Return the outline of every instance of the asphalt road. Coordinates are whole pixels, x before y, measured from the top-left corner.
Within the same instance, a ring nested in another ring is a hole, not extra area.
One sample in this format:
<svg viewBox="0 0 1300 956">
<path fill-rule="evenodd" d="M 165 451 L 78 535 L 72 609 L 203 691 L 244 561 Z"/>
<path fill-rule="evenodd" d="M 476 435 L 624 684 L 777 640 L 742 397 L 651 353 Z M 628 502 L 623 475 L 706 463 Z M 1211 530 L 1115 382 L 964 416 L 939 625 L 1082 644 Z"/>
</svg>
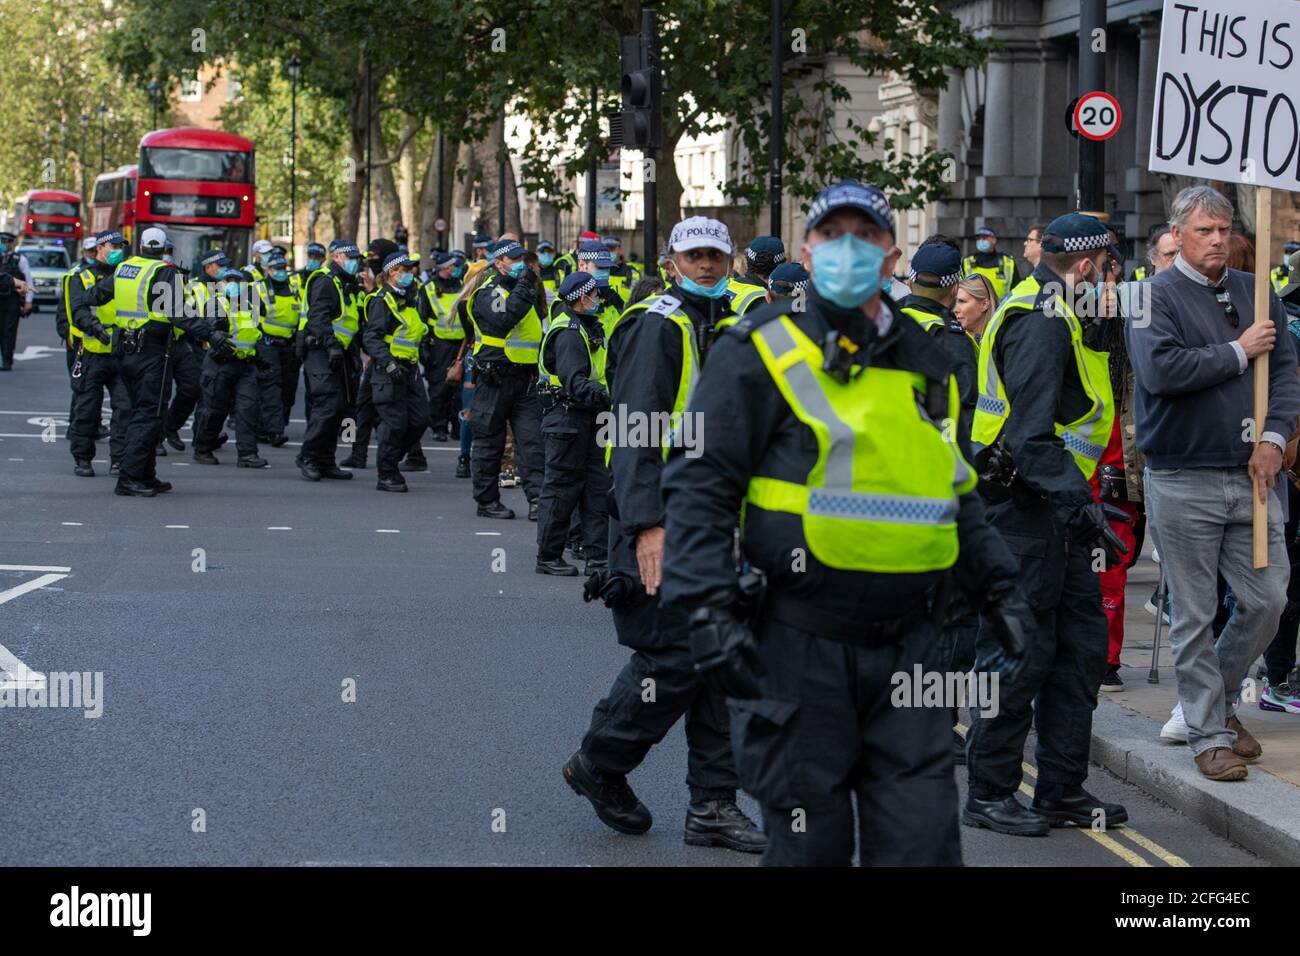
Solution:
<svg viewBox="0 0 1300 956">
<path fill-rule="evenodd" d="M 292 445 L 261 451 L 273 464 L 265 471 L 238 470 L 228 450 L 217 469 L 193 464 L 187 452 L 160 460 L 159 475 L 175 483 L 175 492 L 152 499 L 117 498 L 104 460 L 95 479 L 76 478 L 63 432 L 69 394 L 64 362 L 48 310 L 23 322 L 16 371 L 0 374 L 0 645 L 32 672 L 103 672 L 103 715 L 88 720 L 79 709 L 0 709 L 0 864 L 291 864 L 754 865 L 754 857 L 683 846 L 679 829 L 686 810 L 685 741 L 679 724 L 630 780 L 657 820 L 644 838 L 621 836 L 605 828 L 558 774 L 627 653 L 616 644 L 606 610 L 582 603 L 580 579 L 553 579 L 533 573 L 535 524 L 476 519 L 466 481 L 454 480 L 455 447 L 430 443 L 431 473 L 408 476 L 408 495 L 379 494 L 370 469 L 351 482 L 303 483 L 292 463 L 303 423 L 291 424 Z M 1135 830 L 1098 835 L 1063 829 L 1044 839 L 1019 839 L 962 829 L 968 864 L 1073 866 L 1258 865 L 1254 857 L 1097 769 L 1090 784 L 1098 795 L 1127 804 Z M 505 490 L 506 503 L 525 511 L 522 490 Z M 355 703 L 343 700 L 348 681 L 355 682 Z"/>
</svg>

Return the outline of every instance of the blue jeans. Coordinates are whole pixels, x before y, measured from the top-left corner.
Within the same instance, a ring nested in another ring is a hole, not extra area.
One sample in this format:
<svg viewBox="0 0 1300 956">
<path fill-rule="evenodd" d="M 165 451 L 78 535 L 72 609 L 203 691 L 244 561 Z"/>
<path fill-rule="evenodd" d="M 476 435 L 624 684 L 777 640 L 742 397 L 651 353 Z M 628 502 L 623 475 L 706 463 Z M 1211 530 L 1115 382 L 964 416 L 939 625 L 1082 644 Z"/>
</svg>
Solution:
<svg viewBox="0 0 1300 956">
<path fill-rule="evenodd" d="M 1189 731 L 1188 742 L 1194 756 L 1214 748 L 1230 747 L 1236 736 L 1226 725 L 1226 718 L 1237 702 L 1243 674 L 1274 636 L 1285 605 L 1290 569 L 1284 538 L 1281 506 L 1275 495 L 1268 495 L 1268 566 L 1259 570 L 1252 567 L 1252 484 L 1245 467 L 1147 470 L 1145 477 L 1148 515 L 1158 530 L 1160 554 L 1174 608 L 1169 634 L 1181 705 Z M 1217 578 L 1221 574 L 1236 599 L 1230 619 L 1216 642 L 1212 629 L 1218 598 Z"/>
<path fill-rule="evenodd" d="M 473 396 L 473 371 L 474 365 L 472 356 L 465 356 L 461 393 L 461 420 L 459 432 L 460 447 L 459 452 L 461 456 L 469 456 L 471 449 L 473 433 L 464 417 L 468 412 Z"/>
</svg>

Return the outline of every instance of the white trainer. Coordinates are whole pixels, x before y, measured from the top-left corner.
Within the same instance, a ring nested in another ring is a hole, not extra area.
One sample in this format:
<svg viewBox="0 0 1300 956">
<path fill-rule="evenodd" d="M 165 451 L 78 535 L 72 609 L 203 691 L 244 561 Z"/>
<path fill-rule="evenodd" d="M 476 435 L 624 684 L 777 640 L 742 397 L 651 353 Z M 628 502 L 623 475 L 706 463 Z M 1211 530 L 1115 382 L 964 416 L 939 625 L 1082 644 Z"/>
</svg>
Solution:
<svg viewBox="0 0 1300 956">
<path fill-rule="evenodd" d="M 1187 743 L 1189 731 L 1184 718 L 1181 702 L 1179 702 L 1172 711 L 1170 719 L 1164 724 L 1160 732 L 1160 738 L 1164 740 L 1181 743 Z"/>
</svg>

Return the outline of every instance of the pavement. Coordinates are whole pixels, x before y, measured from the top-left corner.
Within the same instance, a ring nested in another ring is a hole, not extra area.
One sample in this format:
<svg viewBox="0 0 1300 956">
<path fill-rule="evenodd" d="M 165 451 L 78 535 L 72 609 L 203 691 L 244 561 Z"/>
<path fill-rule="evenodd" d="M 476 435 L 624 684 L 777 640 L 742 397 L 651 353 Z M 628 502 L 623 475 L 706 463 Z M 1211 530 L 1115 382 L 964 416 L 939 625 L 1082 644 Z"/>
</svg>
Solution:
<svg viewBox="0 0 1300 956">
<path fill-rule="evenodd" d="M 1125 642 L 1121 656 L 1124 690 L 1104 693 L 1094 718 L 1092 758 L 1096 762 L 1216 831 L 1275 863 L 1300 866 L 1300 716 L 1259 709 L 1257 699 L 1263 684 L 1254 679 L 1259 661 L 1250 668 L 1238 716 L 1260 742 L 1264 753 L 1252 766 L 1245 782 L 1212 782 L 1198 774 L 1186 745 L 1160 740 L 1159 731 L 1177 702 L 1177 686 L 1169 647 L 1168 628 L 1163 628 L 1154 671 L 1152 667 L 1156 620 L 1144 607 L 1158 585 L 1159 567 L 1152 559 L 1149 537 L 1142 557 L 1130 572 L 1126 593 Z"/>
<path fill-rule="evenodd" d="M 292 463 L 304 424 L 296 410 L 289 446 L 261 451 L 272 463 L 266 471 L 236 469 L 233 451 L 219 451 L 220 467 L 204 467 L 173 451 L 158 467 L 176 490 L 152 500 L 114 497 L 105 461 L 94 479 L 75 478 L 64 432 L 69 383 L 48 310 L 23 322 L 16 370 L 0 374 L 0 666 L 10 682 L 56 671 L 102 675 L 102 714 L 87 718 L 86 708 L 0 709 L 0 865 L 385 864 L 627 866 L 753 866 L 755 857 L 683 846 L 680 828 L 687 807 L 685 733 L 677 725 L 629 779 L 657 820 L 649 834 L 634 839 L 606 829 L 560 779 L 559 768 L 576 747 L 597 702 L 627 659 L 603 608 L 580 601 L 581 581 L 535 575 L 533 523 L 476 519 L 466 482 L 454 479 L 455 447 L 429 442 L 430 472 L 408 476 L 410 495 L 378 494 L 372 469 L 347 482 L 304 483 Z M 1146 751 L 1148 719 L 1107 699 L 1098 712 L 1099 734 L 1112 714 L 1131 713 L 1138 730 L 1097 741 L 1095 749 L 1115 772 L 1097 768 L 1088 785 L 1098 796 L 1127 805 L 1132 825 L 1104 831 L 1062 829 L 1036 840 L 961 828 L 968 865 L 1093 867 L 1258 866 L 1276 858 L 1235 817 L 1223 826 L 1139 768 L 1156 766 Z M 1032 736 L 1025 753 L 1025 794 L 1036 782 Z M 1255 771 L 1239 793 L 1262 792 L 1270 777 Z M 504 501 L 523 513 L 523 491 L 507 488 Z M 1135 664 L 1142 613 L 1138 602 L 1130 652 Z M 1164 747 L 1171 767 L 1187 757 Z"/>
</svg>

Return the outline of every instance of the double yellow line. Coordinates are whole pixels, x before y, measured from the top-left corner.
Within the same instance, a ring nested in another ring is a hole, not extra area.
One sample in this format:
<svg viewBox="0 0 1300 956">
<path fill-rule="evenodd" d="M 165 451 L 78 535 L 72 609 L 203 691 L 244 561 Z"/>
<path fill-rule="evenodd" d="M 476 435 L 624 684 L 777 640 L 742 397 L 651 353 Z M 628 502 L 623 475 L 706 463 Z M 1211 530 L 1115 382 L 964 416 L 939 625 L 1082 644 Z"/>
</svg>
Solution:
<svg viewBox="0 0 1300 956">
<path fill-rule="evenodd" d="M 1133 867 L 1152 867 L 1152 862 L 1114 838 L 1111 834 L 1118 834 L 1147 852 L 1166 865 L 1173 867 L 1189 867 L 1190 863 L 1146 837 L 1125 823 L 1110 831 L 1098 831 L 1088 827 L 1073 827 L 1069 828 L 1091 839 Z M 1036 768 L 1022 760 L 1022 768 L 1026 775 L 1037 781 Z M 1033 800 L 1034 788 L 1023 781 L 1018 788 Z M 964 738 L 968 728 L 958 723 L 957 730 Z"/>
</svg>

